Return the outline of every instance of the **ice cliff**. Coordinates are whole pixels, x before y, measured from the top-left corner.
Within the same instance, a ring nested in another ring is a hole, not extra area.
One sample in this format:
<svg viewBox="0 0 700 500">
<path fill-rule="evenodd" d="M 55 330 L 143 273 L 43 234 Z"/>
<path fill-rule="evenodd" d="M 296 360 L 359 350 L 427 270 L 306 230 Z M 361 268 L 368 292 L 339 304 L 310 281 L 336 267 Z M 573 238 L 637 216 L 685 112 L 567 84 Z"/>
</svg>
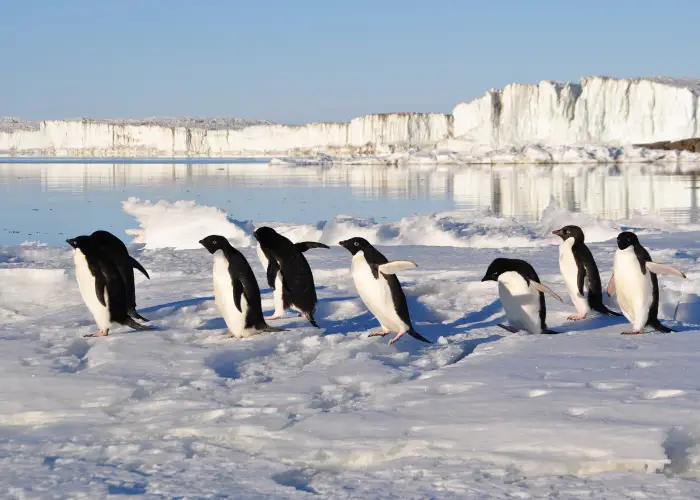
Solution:
<svg viewBox="0 0 700 500">
<path fill-rule="evenodd" d="M 293 126 L 237 119 L 218 119 L 74 120 L 30 122 L 9 118 L 0 119 L 0 153 L 15 155 L 76 156 L 305 156 L 321 153 L 340 155 L 372 155 L 408 149 L 482 152 L 500 150 L 504 148 L 582 146 L 598 145 L 619 146 L 700 137 L 700 80 L 660 78 L 622 79 L 603 77 L 587 77 L 576 83 L 542 82 L 538 84 L 511 84 L 500 90 L 490 90 L 483 97 L 455 106 L 453 114 L 431 113 L 398 113 L 365 115 L 345 123 L 315 123 Z"/>
</svg>

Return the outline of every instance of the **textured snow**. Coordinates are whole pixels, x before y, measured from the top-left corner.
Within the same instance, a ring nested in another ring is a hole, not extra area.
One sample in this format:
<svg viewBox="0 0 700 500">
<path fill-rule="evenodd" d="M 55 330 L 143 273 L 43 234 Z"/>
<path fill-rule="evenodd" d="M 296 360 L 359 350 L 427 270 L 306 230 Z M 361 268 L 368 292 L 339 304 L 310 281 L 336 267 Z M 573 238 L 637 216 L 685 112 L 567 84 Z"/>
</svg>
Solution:
<svg viewBox="0 0 700 500">
<path fill-rule="evenodd" d="M 487 499 L 538 498 L 697 499 L 700 474 L 700 411 L 697 352 L 700 347 L 700 234 L 637 218 L 635 229 L 655 260 L 680 267 L 689 278 L 661 277 L 660 317 L 679 333 L 623 337 L 624 319 L 594 317 L 577 323 L 566 322 L 572 304 L 547 300 L 549 326 L 568 332 L 557 336 L 511 335 L 495 326 L 504 319 L 494 284 L 479 282 L 489 262 L 497 256 L 526 258 L 556 292 L 565 289 L 558 271 L 557 239 L 546 231 L 567 222 L 583 223 L 605 283 L 610 278 L 615 234 L 630 221 L 587 220 L 550 203 L 537 226 L 527 227 L 487 214 L 461 218 L 459 214 L 405 218 L 390 229 L 347 217 L 335 217 L 317 236 L 332 238 L 366 234 L 396 245 L 380 247 L 390 259 L 412 259 L 419 267 L 401 274 L 416 328 L 436 343 L 426 346 L 407 337 L 390 347 L 385 339 L 366 337 L 377 325 L 359 300 L 349 275 L 350 255 L 339 247 L 307 252 L 319 290 L 319 331 L 293 315 L 274 323 L 288 330 L 241 341 L 223 337 L 224 324 L 212 300 L 211 257 L 205 250 L 172 250 L 207 230 L 225 231 L 242 243 L 249 229 L 216 209 L 187 202 L 151 203 L 131 199 L 123 207 L 137 218 L 143 231 L 130 249 L 151 273 L 151 281 L 136 275 L 139 310 L 158 328 L 152 332 L 131 332 L 119 327 L 104 339 L 84 339 L 95 327 L 78 293 L 70 249 L 37 244 L 0 248 L 0 378 L 0 498 L 100 498 L 110 495 L 143 495 L 148 498 L 464 498 Z M 272 310 L 272 297 L 253 246 L 240 245 L 261 282 L 264 310 Z M 306 239 L 315 227 L 276 223 L 280 231 Z M 451 242 L 483 240 L 471 248 L 432 245 L 437 234 Z M 503 248 L 487 245 L 490 234 Z M 168 227 L 175 234 L 168 239 L 160 229 Z"/>
<path fill-rule="evenodd" d="M 452 114 L 432 113 L 397 113 L 364 115 L 345 123 L 315 123 L 293 126 L 234 119 L 159 118 L 139 120 L 76 120 L 25 122 L 8 119 L 0 122 L 0 153 L 16 155 L 75 156 L 313 156 L 319 153 L 341 157 L 343 162 L 455 161 L 459 163 L 624 162 L 651 161 L 698 161 L 698 154 L 640 149 L 633 144 L 700 137 L 700 80 L 657 77 L 622 79 L 595 76 L 583 78 L 578 84 L 543 81 L 538 84 L 511 84 L 500 90 L 490 89 L 483 97 L 456 105 Z"/>
</svg>

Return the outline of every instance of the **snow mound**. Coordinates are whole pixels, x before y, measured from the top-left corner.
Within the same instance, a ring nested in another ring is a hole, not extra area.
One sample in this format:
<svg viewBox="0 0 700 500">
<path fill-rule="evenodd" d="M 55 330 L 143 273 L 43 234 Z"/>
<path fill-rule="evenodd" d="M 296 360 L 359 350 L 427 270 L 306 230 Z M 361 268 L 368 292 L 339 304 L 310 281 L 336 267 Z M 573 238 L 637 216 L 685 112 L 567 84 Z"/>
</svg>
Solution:
<svg viewBox="0 0 700 500">
<path fill-rule="evenodd" d="M 199 205 L 193 201 L 178 201 L 171 203 L 163 200 L 153 203 L 132 198 L 123 202 L 123 210 L 137 219 L 140 225 L 139 229 L 128 229 L 127 233 L 135 236 L 134 243 L 145 244 L 146 249 L 171 248 L 179 250 L 199 248 L 199 240 L 210 234 L 218 234 L 227 237 L 235 247 L 247 247 L 254 244 L 252 233 L 257 226 L 270 226 L 293 241 L 317 241 L 334 246 L 341 240 L 356 237 L 363 237 L 373 244 L 387 246 L 408 245 L 498 249 L 536 247 L 560 242 L 550 231 L 571 224 L 579 225 L 585 231 L 587 243 L 607 241 L 615 238 L 620 231 L 632 229 L 639 233 L 677 230 L 678 228 L 659 217 L 634 213 L 629 219 L 613 221 L 579 212 L 564 210 L 552 196 L 549 204 L 543 211 L 539 222 L 534 224 L 519 223 L 515 218 L 495 216 L 489 211 L 459 211 L 419 214 L 403 218 L 398 221 L 379 223 L 372 218 L 364 218 L 341 214 L 315 224 L 299 224 L 279 222 L 236 221 L 224 211 L 215 207 Z"/>
<path fill-rule="evenodd" d="M 183 200 L 172 203 L 163 200 L 153 203 L 132 197 L 123 202 L 123 211 L 137 219 L 140 225 L 140 229 L 131 229 L 126 232 L 135 236 L 134 243 L 144 243 L 146 249 L 168 248 L 181 249 L 194 249 L 200 247 L 199 240 L 211 234 L 218 234 L 229 239 L 234 246 L 251 246 L 253 227 L 249 222 L 240 222 L 229 218 L 223 210 L 214 207 L 199 205 L 195 202 Z"/>
</svg>

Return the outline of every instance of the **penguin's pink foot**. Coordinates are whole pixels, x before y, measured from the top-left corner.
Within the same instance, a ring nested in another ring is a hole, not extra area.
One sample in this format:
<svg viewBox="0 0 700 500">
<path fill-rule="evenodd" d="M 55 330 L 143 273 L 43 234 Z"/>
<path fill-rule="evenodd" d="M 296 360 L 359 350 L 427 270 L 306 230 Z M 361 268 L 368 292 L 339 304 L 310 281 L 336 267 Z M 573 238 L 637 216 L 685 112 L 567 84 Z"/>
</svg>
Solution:
<svg viewBox="0 0 700 500">
<path fill-rule="evenodd" d="M 101 330 L 97 333 L 89 334 L 84 335 L 84 337 L 99 337 L 108 336 L 109 329 L 104 329 L 106 330 Z"/>
<path fill-rule="evenodd" d="M 578 321 L 584 319 L 585 319 L 586 315 L 585 313 L 579 313 L 579 314 L 567 316 L 569 317 L 566 319 L 573 321 Z"/>
<path fill-rule="evenodd" d="M 624 331 L 620 334 L 623 335 L 637 335 L 642 334 L 645 332 L 642 330 L 634 330 L 630 331 Z"/>
<path fill-rule="evenodd" d="M 283 316 L 283 314 L 274 314 L 270 316 L 264 316 L 264 319 L 267 320 L 272 320 L 281 319 Z"/>
<path fill-rule="evenodd" d="M 392 345 L 400 338 L 405 334 L 408 332 L 404 331 L 400 331 L 389 343 L 389 345 Z"/>
<path fill-rule="evenodd" d="M 383 331 L 378 331 L 371 333 L 370 334 L 368 337 L 372 337 L 379 336 L 383 337 L 390 333 L 389 330 L 381 330 Z"/>
</svg>

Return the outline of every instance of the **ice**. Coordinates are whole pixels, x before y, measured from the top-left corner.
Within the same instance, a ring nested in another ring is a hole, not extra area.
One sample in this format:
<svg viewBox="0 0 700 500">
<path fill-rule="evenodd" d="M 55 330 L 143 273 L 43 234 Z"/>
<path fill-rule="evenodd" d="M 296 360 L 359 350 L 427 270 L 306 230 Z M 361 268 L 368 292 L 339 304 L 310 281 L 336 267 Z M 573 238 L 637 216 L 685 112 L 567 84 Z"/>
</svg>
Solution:
<svg viewBox="0 0 700 500">
<path fill-rule="evenodd" d="M 239 156 L 276 157 L 275 163 L 300 164 L 294 158 L 303 157 L 302 164 L 337 163 L 541 163 L 699 161 L 700 154 L 676 151 L 648 150 L 633 145 L 700 137 L 700 80 L 658 77 L 621 79 L 593 75 L 574 84 L 543 80 L 538 84 L 511 84 L 500 90 L 491 89 L 482 97 L 455 106 L 452 114 L 434 113 L 403 113 L 369 114 L 340 123 L 312 123 L 298 126 L 235 118 L 151 118 L 135 120 L 61 120 L 33 122 L 10 118 L 0 119 L 0 153 L 16 155 L 67 156 Z"/>
<path fill-rule="evenodd" d="M 306 253 L 317 283 L 319 331 L 294 314 L 273 323 L 288 330 L 240 340 L 223 337 L 224 325 L 212 297 L 211 256 L 196 243 L 205 232 L 224 234 L 245 254 L 259 279 L 265 312 L 272 311 L 273 300 L 250 237 L 251 230 L 264 222 L 238 222 L 221 210 L 190 201 L 148 202 L 131 198 L 122 207 L 140 225 L 128 247 L 151 274 L 151 281 L 137 276 L 137 305 L 156 328 L 153 332 L 132 332 L 118 326 L 104 339 L 82 338 L 96 327 L 77 290 L 70 248 L 33 243 L 0 249 L 0 431 L 0 498 L 101 498 L 110 495 L 142 495 L 148 498 L 310 498 L 608 498 L 695 499 L 700 468 L 698 377 L 700 334 L 700 235 L 638 213 L 627 219 L 609 220 L 572 213 L 550 199 L 537 224 L 527 225 L 486 212 L 422 214 L 385 224 L 344 215 L 316 224 L 267 223 L 296 241 L 319 239 L 333 245 Z M 548 325 L 566 332 L 556 336 L 509 334 L 495 325 L 504 320 L 495 285 L 479 281 L 490 261 L 498 255 L 527 259 L 551 288 L 565 296 L 558 268 L 558 240 L 548 232 L 567 223 L 581 224 L 606 284 L 611 272 L 616 233 L 632 224 L 655 260 L 680 268 L 689 278 L 660 277 L 660 318 L 679 332 L 629 337 L 618 335 L 626 326 L 625 319 L 594 317 L 575 323 L 566 321 L 574 306 L 547 299 Z M 419 267 L 400 273 L 415 328 L 435 343 L 426 345 L 404 336 L 395 346 L 367 334 L 379 327 L 360 301 L 349 274 L 350 255 L 336 240 L 362 235 L 378 243 L 389 259 L 413 260 Z"/>
</svg>

